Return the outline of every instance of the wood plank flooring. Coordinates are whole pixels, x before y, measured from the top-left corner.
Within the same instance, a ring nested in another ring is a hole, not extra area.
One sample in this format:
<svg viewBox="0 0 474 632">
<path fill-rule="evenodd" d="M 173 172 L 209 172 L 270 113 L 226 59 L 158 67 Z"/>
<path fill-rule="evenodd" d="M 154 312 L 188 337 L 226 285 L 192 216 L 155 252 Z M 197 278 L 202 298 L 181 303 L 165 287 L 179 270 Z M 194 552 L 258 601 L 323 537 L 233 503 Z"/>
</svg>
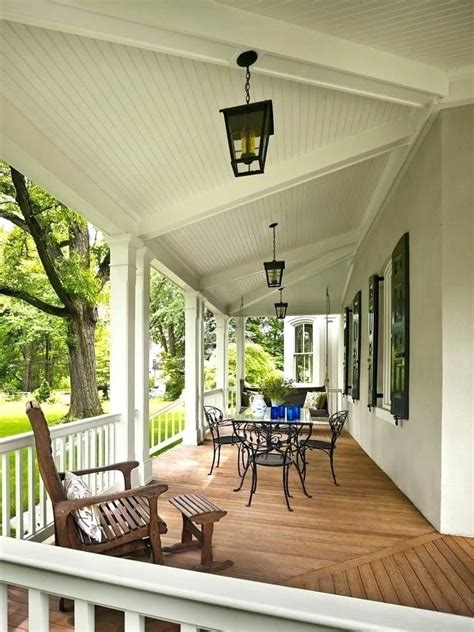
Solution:
<svg viewBox="0 0 474 632">
<path fill-rule="evenodd" d="M 379 601 L 466 615 L 473 615 L 474 540 L 440 535 L 348 434 L 344 433 L 339 440 L 335 460 L 340 488 L 333 485 L 327 456 L 317 451 L 309 455 L 307 487 L 312 499 L 304 497 L 296 475 L 290 478 L 293 513 L 287 511 L 283 495 L 280 468 L 260 468 L 258 487 L 251 507 L 247 507 L 249 480 L 239 493 L 232 492 L 237 482 L 235 447 L 226 446 L 222 449 L 221 466 L 208 476 L 212 453 L 210 441 L 198 447 L 180 446 L 156 458 L 153 464 L 154 480 L 169 485 L 169 492 L 160 498 L 159 512 L 168 524 L 168 534 L 162 537 L 164 546 L 179 541 L 181 529 L 181 515 L 166 500 L 174 495 L 198 490 L 229 512 L 215 527 L 214 552 L 216 560 L 232 559 L 236 563 L 224 575 Z M 26 595 L 22 589 L 14 588 L 11 593 L 9 626 L 11 631 L 28 629 Z M 123 619 L 119 612 L 97 608 L 97 629 L 104 632 L 123 631 Z M 72 630 L 73 614 L 58 612 L 57 598 L 51 597 L 51 630 Z M 166 564 L 189 569 L 200 561 L 200 551 L 166 555 Z M 178 628 L 170 624 L 149 621 L 147 632 L 171 632 Z M 317 428 L 318 438 L 325 438 L 324 430 Z"/>
</svg>

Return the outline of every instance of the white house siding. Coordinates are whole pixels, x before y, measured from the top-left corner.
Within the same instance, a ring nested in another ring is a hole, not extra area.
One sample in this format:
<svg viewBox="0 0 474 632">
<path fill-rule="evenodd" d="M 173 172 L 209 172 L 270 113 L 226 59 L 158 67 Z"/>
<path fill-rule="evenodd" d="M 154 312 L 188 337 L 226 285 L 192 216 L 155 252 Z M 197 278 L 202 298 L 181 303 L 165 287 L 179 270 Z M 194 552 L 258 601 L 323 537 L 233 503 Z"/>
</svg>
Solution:
<svg viewBox="0 0 474 632">
<path fill-rule="evenodd" d="M 472 332 L 472 233 L 469 246 L 469 216 L 472 231 L 472 197 L 469 207 L 467 187 L 472 195 L 472 178 L 466 182 L 470 160 L 472 173 L 472 106 L 441 112 L 386 205 L 369 232 L 357 254 L 344 298 L 344 305 L 348 305 L 358 290 L 362 290 L 362 339 L 360 401 L 347 403 L 350 410 L 349 430 L 362 447 L 413 502 L 436 528 L 473 535 L 472 514 Z M 369 276 L 381 272 L 399 238 L 407 231 L 410 236 L 410 418 L 397 427 L 377 412 L 369 412 L 367 405 L 367 309 Z M 454 355 L 461 353 L 461 367 L 455 363 Z M 453 464 L 455 453 L 460 460 L 459 468 Z M 456 239 L 464 230 L 464 236 L 456 247 Z"/>
</svg>

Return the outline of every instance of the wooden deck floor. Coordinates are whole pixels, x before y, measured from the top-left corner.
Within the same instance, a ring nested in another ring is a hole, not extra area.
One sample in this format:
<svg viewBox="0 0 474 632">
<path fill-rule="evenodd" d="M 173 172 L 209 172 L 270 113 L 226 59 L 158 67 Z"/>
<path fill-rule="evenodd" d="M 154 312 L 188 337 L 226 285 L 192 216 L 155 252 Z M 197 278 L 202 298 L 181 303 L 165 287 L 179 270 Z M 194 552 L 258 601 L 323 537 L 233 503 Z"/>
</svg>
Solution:
<svg viewBox="0 0 474 632">
<path fill-rule="evenodd" d="M 233 559 L 235 563 L 224 575 L 368 599 L 465 615 L 474 615 L 474 540 L 440 535 L 348 434 L 343 434 L 338 443 L 336 466 L 340 487 L 334 486 L 330 473 L 328 458 L 320 452 L 310 453 L 307 486 L 313 498 L 305 498 L 295 475 L 291 480 L 293 514 L 286 510 L 279 469 L 263 468 L 259 475 L 258 488 L 251 507 L 247 507 L 248 485 L 238 494 L 231 491 L 237 482 L 235 448 L 226 446 L 222 452 L 221 467 L 208 477 L 211 453 L 210 442 L 195 448 L 180 446 L 154 460 L 153 468 L 154 480 L 170 485 L 159 512 L 168 524 L 168 534 L 163 537 L 163 544 L 169 544 L 179 539 L 181 524 L 180 514 L 165 500 L 173 495 L 190 491 L 200 491 L 227 510 L 229 514 L 214 528 L 215 559 Z M 10 630 L 27 630 L 26 594 L 18 589 L 12 589 Z M 97 609 L 97 629 L 104 632 L 117 632 L 124 629 L 120 613 Z M 72 629 L 72 615 L 57 612 L 57 598 L 51 598 L 51 629 L 55 631 Z M 199 561 L 199 551 L 167 556 L 167 563 L 175 567 L 190 568 Z M 176 626 L 148 622 L 147 631 L 171 632 Z"/>
</svg>

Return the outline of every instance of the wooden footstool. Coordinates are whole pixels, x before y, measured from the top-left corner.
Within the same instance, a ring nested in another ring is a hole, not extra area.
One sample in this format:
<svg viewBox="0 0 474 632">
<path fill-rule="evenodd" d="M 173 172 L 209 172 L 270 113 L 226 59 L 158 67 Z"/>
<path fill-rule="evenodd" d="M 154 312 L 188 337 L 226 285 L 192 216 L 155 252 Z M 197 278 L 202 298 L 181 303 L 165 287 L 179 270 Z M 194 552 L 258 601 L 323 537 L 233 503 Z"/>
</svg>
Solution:
<svg viewBox="0 0 474 632">
<path fill-rule="evenodd" d="M 214 523 L 224 517 L 227 513 L 202 494 L 196 492 L 172 497 L 169 502 L 181 512 L 183 521 L 181 542 L 168 546 L 163 547 L 163 552 L 177 553 L 201 547 L 201 564 L 194 567 L 195 571 L 219 572 L 233 565 L 233 561 L 229 560 L 219 562 L 213 560 L 212 541 Z M 200 529 L 195 525 L 200 525 Z"/>
</svg>

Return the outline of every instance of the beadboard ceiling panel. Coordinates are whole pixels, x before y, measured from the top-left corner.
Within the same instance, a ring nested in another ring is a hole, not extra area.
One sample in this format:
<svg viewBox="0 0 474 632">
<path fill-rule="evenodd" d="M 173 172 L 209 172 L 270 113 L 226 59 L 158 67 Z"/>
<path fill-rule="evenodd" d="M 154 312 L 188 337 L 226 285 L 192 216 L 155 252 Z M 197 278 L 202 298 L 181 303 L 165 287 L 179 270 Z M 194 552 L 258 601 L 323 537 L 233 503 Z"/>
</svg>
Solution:
<svg viewBox="0 0 474 632">
<path fill-rule="evenodd" d="M 343 261 L 322 271 L 317 275 L 284 288 L 283 299 L 289 303 L 288 315 L 301 314 L 312 314 L 325 313 L 326 307 L 326 299 L 325 292 L 327 286 L 331 296 L 331 306 L 333 311 L 338 312 L 341 307 L 340 303 L 348 271 L 349 261 Z M 227 305 L 241 296 L 245 296 L 250 292 L 265 285 L 264 273 L 246 279 L 233 282 L 215 289 L 208 293 L 210 298 L 222 304 Z M 265 298 L 254 305 L 244 309 L 244 313 L 250 315 L 275 315 L 274 304 L 279 298 L 279 291 L 269 292 Z M 292 270 L 292 266 L 288 267 L 287 273 Z"/>
<path fill-rule="evenodd" d="M 272 234 L 268 227 L 274 221 L 279 223 L 277 230 L 277 254 L 303 245 L 317 242 L 358 228 L 367 205 L 386 165 L 387 155 L 382 155 L 320 178 L 278 193 L 169 233 L 155 241 L 158 250 L 163 242 L 181 258 L 201 277 L 258 259 L 271 258 Z"/>
<path fill-rule="evenodd" d="M 417 61 L 446 69 L 450 69 L 474 64 L 474 3 L 470 0 L 288 0 L 216 0 L 220 3 L 275 19 L 291 23 L 375 48 Z"/>
<path fill-rule="evenodd" d="M 3 53 L 2 88 L 6 98 L 37 128 L 53 141 L 92 181 L 96 182 L 134 219 L 165 213 L 169 206 L 190 197 L 223 188 L 234 179 L 231 170 L 221 108 L 242 102 L 244 76 L 240 70 L 176 57 L 141 49 L 15 23 L 3 22 L 1 49 Z M 252 79 L 252 100 L 273 98 L 276 135 L 270 139 L 267 170 L 273 165 L 384 123 L 405 114 L 408 109 L 403 106 L 256 74 Z"/>
</svg>

